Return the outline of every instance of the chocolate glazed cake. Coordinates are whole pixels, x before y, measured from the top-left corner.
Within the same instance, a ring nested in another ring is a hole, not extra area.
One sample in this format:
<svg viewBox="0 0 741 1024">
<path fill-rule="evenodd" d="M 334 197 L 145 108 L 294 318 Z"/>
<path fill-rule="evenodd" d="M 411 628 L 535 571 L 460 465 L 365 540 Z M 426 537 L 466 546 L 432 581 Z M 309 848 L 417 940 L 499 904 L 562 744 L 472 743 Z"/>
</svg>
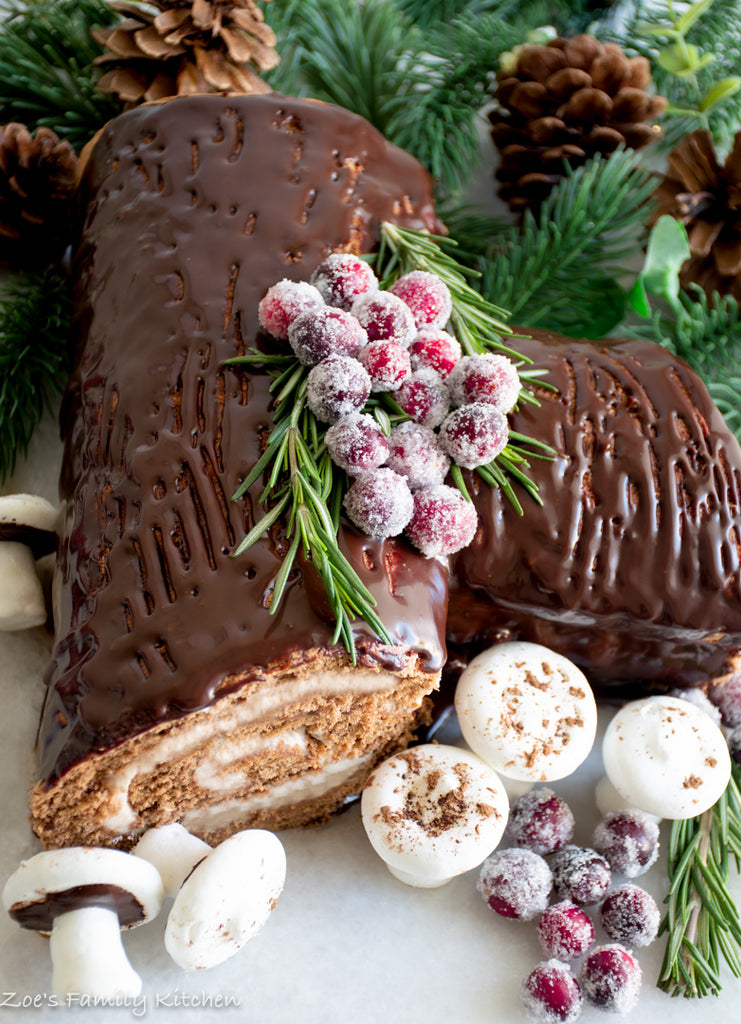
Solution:
<svg viewBox="0 0 741 1024">
<path fill-rule="evenodd" d="M 625 698 L 640 691 L 699 685 L 722 677 L 739 666 L 741 646 L 741 451 L 696 373 L 666 350 L 653 344 L 634 341 L 595 344 L 532 331 L 534 338 L 515 342 L 519 350 L 544 369 L 556 392 L 540 391 L 541 408 L 524 405 L 510 418 L 513 429 L 550 443 L 558 454 L 555 460 L 532 465 L 544 506 L 527 503 L 525 517 L 518 517 L 503 496 L 470 477 L 480 526 L 473 543 L 454 558 L 448 627 L 449 644 L 466 655 L 499 639 L 521 639 L 544 644 L 577 662 L 600 692 Z"/>
<path fill-rule="evenodd" d="M 136 108 L 107 125 L 88 153 L 80 192 L 87 214 L 75 258 L 78 352 L 61 419 L 66 445 L 60 488 L 64 523 L 55 594 L 56 639 L 39 736 L 43 775 L 32 797 L 35 828 L 45 845 L 128 845 L 144 828 L 176 820 L 211 842 L 250 824 L 276 828 L 322 818 L 358 790 L 376 762 L 409 741 L 443 665 L 448 572 L 395 541 L 377 542 L 343 529 L 340 543 L 375 598 L 394 644 L 382 645 L 362 622 L 356 626 L 357 669 L 333 637 L 322 586 L 309 565 L 295 571 L 278 612 L 270 615 L 271 592 L 285 544 L 280 529 L 236 560 L 231 554 L 259 516 L 257 485 L 240 503 L 229 499 L 258 456 L 271 420 L 268 377 L 222 366 L 257 341 L 257 303 L 269 286 L 283 277 L 305 279 L 331 250 L 368 251 L 377 243 L 382 219 L 436 231 L 429 179 L 417 161 L 389 144 L 362 119 L 338 107 L 272 95 L 240 97 L 200 96 Z"/>
</svg>

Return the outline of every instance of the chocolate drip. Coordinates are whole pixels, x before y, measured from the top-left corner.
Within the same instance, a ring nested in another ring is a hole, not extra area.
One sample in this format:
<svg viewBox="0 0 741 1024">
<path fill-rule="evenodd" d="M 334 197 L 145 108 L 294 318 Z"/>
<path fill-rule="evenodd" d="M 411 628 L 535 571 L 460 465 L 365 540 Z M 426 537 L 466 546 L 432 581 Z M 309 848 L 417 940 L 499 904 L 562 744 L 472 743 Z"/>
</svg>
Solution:
<svg viewBox="0 0 741 1024">
<path fill-rule="evenodd" d="M 144 910 L 140 902 L 128 890 L 113 884 L 96 884 L 78 886 L 56 893 L 51 893 L 39 901 L 15 904 L 9 910 L 9 916 L 23 927 L 46 933 L 51 932 L 55 918 L 63 914 L 86 908 L 101 908 L 111 910 L 116 913 L 122 928 L 138 924 L 144 919 Z"/>
<path fill-rule="evenodd" d="M 87 215 L 75 260 L 80 344 L 61 419 L 66 448 L 60 488 L 63 514 L 57 634 L 47 700 L 40 730 L 44 777 L 51 781 L 92 751 L 105 749 L 156 723 L 176 718 L 277 667 L 297 667 L 308 649 L 330 649 L 333 629 L 315 595 L 311 566 L 294 569 L 278 613 L 270 615 L 271 592 L 286 544 L 280 529 L 235 560 L 231 554 L 259 515 L 259 485 L 238 504 L 229 499 L 258 456 L 271 420 L 269 377 L 223 366 L 224 361 L 258 342 L 257 305 L 268 286 L 282 278 L 305 279 L 331 250 L 368 251 L 377 243 L 382 219 L 436 230 L 429 180 L 419 163 L 389 144 L 362 119 L 340 108 L 273 95 L 227 98 L 201 96 L 138 108 L 112 121 L 92 148 L 81 190 Z M 341 543 L 375 598 L 394 645 L 382 646 L 362 622 L 354 629 L 361 662 L 398 670 L 417 651 L 429 673 L 443 664 L 447 573 L 396 541 L 378 542 L 345 531 Z"/>
<path fill-rule="evenodd" d="M 722 673 L 730 656 L 741 649 L 741 451 L 696 374 L 666 350 L 648 343 L 624 341 L 605 347 L 537 331 L 534 339 L 516 343 L 519 350 L 548 372 L 546 379 L 558 390 L 540 393 L 541 408 L 524 405 L 512 418 L 513 429 L 549 442 L 559 454 L 555 461 L 532 464 L 544 506 L 527 501 L 524 518 L 516 515 L 502 494 L 481 485 L 471 476 L 481 526 L 472 545 L 455 558 L 447 637 L 453 645 L 486 646 L 497 639 L 518 638 L 545 644 L 577 662 L 597 685 L 622 683 L 670 687 L 696 684 Z"/>
</svg>

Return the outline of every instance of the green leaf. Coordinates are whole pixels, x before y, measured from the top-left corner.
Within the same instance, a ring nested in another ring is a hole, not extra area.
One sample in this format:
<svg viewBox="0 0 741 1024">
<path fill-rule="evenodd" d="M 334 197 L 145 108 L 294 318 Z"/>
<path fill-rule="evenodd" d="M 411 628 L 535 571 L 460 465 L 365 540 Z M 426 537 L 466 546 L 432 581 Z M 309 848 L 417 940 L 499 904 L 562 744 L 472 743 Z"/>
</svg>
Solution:
<svg viewBox="0 0 741 1024">
<path fill-rule="evenodd" d="M 732 76 L 721 80 L 705 94 L 699 104 L 700 110 L 706 113 L 729 99 L 738 93 L 741 88 L 741 77 L 737 76 Z"/>
<path fill-rule="evenodd" d="M 639 288 L 634 287 L 630 294 L 632 307 L 643 316 L 649 316 L 651 311 L 647 298 L 647 293 L 662 298 L 676 308 L 680 289 L 679 271 L 691 254 L 686 230 L 680 222 L 669 216 L 661 216 L 651 231 L 644 265 L 636 284 L 640 284 Z"/>
<path fill-rule="evenodd" d="M 696 0 L 679 18 L 677 22 L 677 28 L 684 36 L 689 30 L 706 12 L 713 4 L 716 0 Z"/>
<path fill-rule="evenodd" d="M 660 50 L 657 56 L 657 60 L 661 67 L 673 74 L 681 77 L 695 75 L 705 66 L 716 58 L 712 53 L 702 54 L 698 46 L 681 42 L 676 42 Z"/>
</svg>

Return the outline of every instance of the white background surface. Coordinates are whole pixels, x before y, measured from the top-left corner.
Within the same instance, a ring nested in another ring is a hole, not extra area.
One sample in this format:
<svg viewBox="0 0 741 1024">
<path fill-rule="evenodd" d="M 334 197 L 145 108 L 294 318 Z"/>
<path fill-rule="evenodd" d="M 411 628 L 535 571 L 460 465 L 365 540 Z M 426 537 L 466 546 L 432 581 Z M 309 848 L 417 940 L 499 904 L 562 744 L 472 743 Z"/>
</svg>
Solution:
<svg viewBox="0 0 741 1024">
<path fill-rule="evenodd" d="M 519 1000 L 519 983 L 542 957 L 533 924 L 505 921 L 490 911 L 475 891 L 477 872 L 471 872 L 439 890 L 413 890 L 396 881 L 369 847 L 356 806 L 322 828 L 281 834 L 288 857 L 287 887 L 266 927 L 236 958 L 208 972 L 184 973 L 171 962 L 161 942 L 168 905 L 156 921 L 123 936 L 127 953 L 144 982 L 142 997 L 118 1007 L 89 1009 L 85 1014 L 49 1006 L 51 973 L 47 940 L 18 927 L 0 910 L 0 1005 L 0 1022 L 83 1020 L 106 1023 L 134 1020 L 226 1022 L 245 1024 L 383 1024 L 403 1021 L 407 1024 L 518 1024 L 526 1019 Z M 35 779 L 34 736 L 42 695 L 41 675 L 48 657 L 49 641 L 43 629 L 0 638 L 0 885 L 23 858 L 39 850 L 28 821 L 27 792 Z M 655 988 L 663 953 L 662 939 L 638 954 L 645 977 L 639 1006 L 626 1019 L 632 1024 L 653 1024 L 663 1017 L 675 1024 L 738 1024 L 741 982 L 725 972 L 721 999 L 672 1000 Z M 59 447 L 52 417 L 34 438 L 30 458 L 3 490 L 39 492 L 55 501 Z M 578 820 L 575 842 L 588 846 L 597 817 L 592 790 L 602 771 L 598 747 L 576 776 L 554 787 L 569 800 Z M 638 881 L 661 902 L 667 887 L 664 858 Z M 614 1019 L 588 1007 L 580 1020 L 587 1024 Z M 491 194 L 488 171 L 472 198 L 484 202 Z M 733 891 L 741 904 L 741 885 L 735 877 Z M 598 927 L 596 941 L 606 941 Z M 610 713 L 603 711 L 602 729 Z"/>
</svg>

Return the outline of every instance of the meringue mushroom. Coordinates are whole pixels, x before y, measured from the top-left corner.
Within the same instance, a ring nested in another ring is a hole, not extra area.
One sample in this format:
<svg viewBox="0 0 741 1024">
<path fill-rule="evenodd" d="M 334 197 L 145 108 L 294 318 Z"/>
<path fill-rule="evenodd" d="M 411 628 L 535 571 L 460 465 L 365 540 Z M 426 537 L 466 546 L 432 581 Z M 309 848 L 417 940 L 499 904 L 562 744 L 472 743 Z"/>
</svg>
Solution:
<svg viewBox="0 0 741 1024">
<path fill-rule="evenodd" d="M 256 829 L 246 830 L 235 834 L 213 849 L 180 825 L 174 824 L 147 831 L 134 849 L 137 856 L 150 860 L 163 875 L 168 895 L 175 896 L 165 931 L 165 946 L 172 959 L 185 970 L 205 969 L 218 965 L 236 953 L 261 929 L 275 906 L 284 886 L 286 870 L 285 852 L 279 839 L 272 832 Z"/>
<path fill-rule="evenodd" d="M 3 891 L 3 905 L 13 919 L 23 927 L 50 935 L 50 950 L 53 966 L 52 990 L 60 998 L 72 993 L 108 998 L 139 995 L 142 985 L 141 979 L 128 961 L 121 942 L 120 929 L 138 926 L 156 916 L 162 905 L 164 893 L 159 872 L 146 861 L 118 850 L 73 847 L 44 851 L 23 862 L 7 882 Z"/>
<path fill-rule="evenodd" d="M 35 566 L 35 560 L 56 550 L 56 534 L 57 510 L 45 499 L 34 494 L 0 495 L 0 580 L 4 581 L 0 595 L 0 630 L 7 631 L 21 630 L 44 624 L 47 619 L 47 610 L 42 588 Z"/>
<path fill-rule="evenodd" d="M 499 777 L 477 757 L 466 750 L 444 745 L 426 744 L 409 749 L 388 759 L 374 770 L 361 798 L 362 821 L 371 844 L 395 877 L 408 885 L 425 888 L 441 886 L 454 877 L 479 865 L 499 843 L 508 820 L 508 799 Z"/>
<path fill-rule="evenodd" d="M 455 704 L 462 735 L 474 752 L 504 777 L 525 782 L 558 780 L 572 774 L 588 755 L 593 745 L 597 723 L 596 703 L 588 682 L 579 669 L 566 658 L 540 645 L 523 642 L 507 642 L 486 650 L 473 659 L 461 675 L 456 689 Z"/>
<path fill-rule="evenodd" d="M 630 805 L 651 814 L 670 819 L 690 818 L 702 813 L 717 801 L 727 786 L 731 771 L 730 755 L 723 733 L 705 712 L 688 701 L 668 696 L 653 696 L 630 702 L 620 709 L 609 724 L 603 742 L 603 758 L 607 778 Z"/>
</svg>

